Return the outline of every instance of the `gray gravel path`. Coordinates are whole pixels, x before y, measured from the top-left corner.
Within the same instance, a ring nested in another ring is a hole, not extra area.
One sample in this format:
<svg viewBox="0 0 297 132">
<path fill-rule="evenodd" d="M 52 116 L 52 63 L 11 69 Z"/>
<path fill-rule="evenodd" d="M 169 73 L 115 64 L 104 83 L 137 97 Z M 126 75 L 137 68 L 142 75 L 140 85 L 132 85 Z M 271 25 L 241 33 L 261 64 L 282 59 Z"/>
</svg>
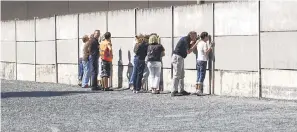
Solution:
<svg viewBox="0 0 297 132">
<path fill-rule="evenodd" d="M 297 132 L 297 101 L 264 100 L 260 100 L 253 98 L 240 98 L 230 97 L 208 96 L 199 97 L 195 96 L 190 96 L 172 97 L 168 94 L 153 95 L 149 94 L 133 94 L 130 90 L 107 92 L 91 92 L 90 89 L 84 89 L 73 86 L 57 84 L 1 80 L 1 111 L 2 120 L 1 126 L 2 132 L 13 132 L 17 131 L 24 132 L 82 132 L 105 132 L 103 131 L 118 132 L 173 131 L 179 132 L 184 131 L 186 132 L 191 131 L 195 132 L 200 131 L 287 131 Z"/>
</svg>

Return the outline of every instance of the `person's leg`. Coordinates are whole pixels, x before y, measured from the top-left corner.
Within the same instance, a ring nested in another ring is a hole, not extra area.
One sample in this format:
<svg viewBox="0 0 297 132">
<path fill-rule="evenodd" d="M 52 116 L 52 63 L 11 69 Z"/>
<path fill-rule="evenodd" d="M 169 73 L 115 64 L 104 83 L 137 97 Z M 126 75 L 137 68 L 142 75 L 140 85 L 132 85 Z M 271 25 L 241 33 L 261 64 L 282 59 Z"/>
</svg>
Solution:
<svg viewBox="0 0 297 132">
<path fill-rule="evenodd" d="M 154 72 L 154 69 L 150 61 L 149 61 L 147 65 L 149 73 L 148 79 L 148 83 L 150 88 L 148 89 L 152 89 L 153 87 L 153 82 L 154 74 L 153 76 Z"/>
<path fill-rule="evenodd" d="M 199 62 L 201 61 L 197 61 L 196 65 L 197 73 L 196 86 L 196 93 L 197 93 L 201 92 L 198 90 L 200 90 L 200 86 L 199 81 L 201 76 L 200 75 L 200 66 Z"/>
<path fill-rule="evenodd" d="M 174 96 L 179 95 L 178 92 L 178 87 L 181 77 L 182 73 L 182 69 L 181 60 L 183 58 L 177 55 L 173 54 L 172 58 L 173 74 L 173 79 L 171 92 L 171 96 Z"/>
<path fill-rule="evenodd" d="M 138 65 L 139 61 L 139 60 L 135 58 L 134 59 L 134 64 L 135 70 L 132 76 L 134 76 L 131 78 L 133 78 L 132 82 L 133 80 L 133 85 L 132 88 L 134 89 L 132 89 L 135 93 L 136 87 L 137 74 L 137 70 L 139 63 Z"/>
<path fill-rule="evenodd" d="M 78 85 L 81 86 L 82 84 L 83 73 L 83 69 L 82 58 L 79 58 L 79 62 L 78 73 Z"/>
<path fill-rule="evenodd" d="M 149 90 L 145 88 L 148 87 L 146 85 L 148 80 L 149 72 L 147 64 L 147 62 L 145 62 L 145 66 L 143 75 L 142 84 L 142 89 Z M 150 89 L 150 88 L 149 87 L 149 89 Z"/>
<path fill-rule="evenodd" d="M 154 69 L 155 69 L 154 78 L 154 88 L 156 88 L 156 93 L 159 93 L 160 87 L 159 89 L 160 83 L 161 77 L 160 79 L 161 73 L 161 67 L 162 69 L 161 64 L 162 66 L 161 62 L 156 62 Z"/>
<path fill-rule="evenodd" d="M 179 82 L 180 89 L 180 93 L 183 95 L 190 95 L 190 93 L 188 93 L 188 92 L 184 90 L 184 79 L 185 75 L 184 64 L 184 58 L 182 58 L 180 62 L 181 64 L 181 78 Z"/>
<path fill-rule="evenodd" d="M 138 61 L 137 70 L 136 85 L 135 87 L 134 85 L 134 89 L 137 91 L 140 91 L 141 87 L 141 82 L 143 77 L 143 73 L 145 64 L 145 61 L 144 60 L 140 60 Z"/>
<path fill-rule="evenodd" d="M 99 90 L 97 83 L 98 69 L 98 56 L 90 56 L 90 64 L 91 76 L 92 90 Z"/>
<path fill-rule="evenodd" d="M 82 61 L 83 67 L 83 71 L 84 75 L 83 73 L 82 86 L 83 88 L 87 88 L 88 87 L 89 77 L 89 61 Z"/>
<path fill-rule="evenodd" d="M 133 66 L 132 74 L 130 80 L 130 89 L 133 90 L 135 83 L 134 85 L 134 81 L 136 77 L 136 66 L 137 68 L 136 64 L 138 60 L 138 57 L 135 56 L 133 62 L 134 65 Z"/>
<path fill-rule="evenodd" d="M 203 86 L 206 73 L 206 71 L 207 61 L 202 61 L 201 66 L 202 64 L 201 69 L 200 74 L 201 72 L 200 76 L 200 80 L 199 81 L 201 85 L 201 91 L 203 94 Z"/>
</svg>

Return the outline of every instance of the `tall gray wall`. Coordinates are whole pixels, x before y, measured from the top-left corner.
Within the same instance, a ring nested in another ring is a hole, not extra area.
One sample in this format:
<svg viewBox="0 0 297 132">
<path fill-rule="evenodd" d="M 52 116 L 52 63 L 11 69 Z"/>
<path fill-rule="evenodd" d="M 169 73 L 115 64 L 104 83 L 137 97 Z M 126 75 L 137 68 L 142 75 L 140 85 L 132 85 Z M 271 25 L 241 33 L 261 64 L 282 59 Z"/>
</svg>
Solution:
<svg viewBox="0 0 297 132">
<path fill-rule="evenodd" d="M 132 71 L 133 55 L 133 43 L 135 34 L 156 32 L 161 36 L 161 42 L 165 49 L 166 55 L 163 59 L 163 86 L 165 91 L 170 90 L 172 79 L 171 54 L 178 40 L 192 30 L 199 32 L 206 31 L 210 33 L 216 43 L 214 55 L 209 62 L 204 87 L 206 93 L 212 93 L 218 95 L 253 97 L 263 97 L 281 99 L 297 99 L 297 38 L 297 27 L 295 23 L 297 19 L 297 13 L 295 9 L 297 2 L 290 1 L 280 2 L 266 2 L 253 2 L 240 2 L 194 5 L 160 8 L 136 9 L 119 10 L 104 12 L 98 12 L 64 15 L 33 20 L 1 21 L 1 78 L 45 82 L 54 82 L 77 85 L 78 65 L 79 47 L 82 43 L 81 39 L 83 35 L 88 35 L 96 29 L 100 29 L 102 34 L 107 31 L 111 32 L 114 51 L 112 86 L 117 87 L 128 87 L 128 79 Z M 196 70 L 196 51 L 185 58 L 185 89 L 190 92 L 195 92 Z"/>
</svg>

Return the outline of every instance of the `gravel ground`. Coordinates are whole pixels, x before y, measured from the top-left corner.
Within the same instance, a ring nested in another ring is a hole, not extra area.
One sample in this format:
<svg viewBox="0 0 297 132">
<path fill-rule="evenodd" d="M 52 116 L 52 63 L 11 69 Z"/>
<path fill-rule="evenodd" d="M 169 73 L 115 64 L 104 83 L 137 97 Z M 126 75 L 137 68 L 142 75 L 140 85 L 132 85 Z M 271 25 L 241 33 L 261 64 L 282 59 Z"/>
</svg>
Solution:
<svg viewBox="0 0 297 132">
<path fill-rule="evenodd" d="M 201 97 L 193 96 L 188 96 L 172 97 L 168 94 L 153 95 L 144 93 L 134 94 L 129 90 L 108 92 L 91 92 L 90 89 L 84 89 L 74 86 L 58 84 L 1 80 L 1 111 L 2 120 L 1 127 L 3 132 L 25 131 L 32 132 L 73 132 L 77 131 L 84 132 L 95 132 L 112 131 L 116 132 L 131 131 L 139 132 L 150 131 L 174 131 L 178 132 L 185 131 L 275 131 L 288 131 L 297 132 L 297 101 L 266 100 L 260 100 L 253 98 L 243 98 L 211 96 L 205 96 Z"/>
</svg>

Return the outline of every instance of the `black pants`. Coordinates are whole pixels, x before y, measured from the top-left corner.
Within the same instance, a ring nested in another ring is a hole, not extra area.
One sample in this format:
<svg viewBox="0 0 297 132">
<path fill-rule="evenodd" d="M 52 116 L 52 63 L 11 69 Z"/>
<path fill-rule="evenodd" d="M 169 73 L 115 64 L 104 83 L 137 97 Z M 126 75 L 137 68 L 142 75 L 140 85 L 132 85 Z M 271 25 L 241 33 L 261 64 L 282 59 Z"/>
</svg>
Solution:
<svg viewBox="0 0 297 132">
<path fill-rule="evenodd" d="M 97 88 L 98 84 L 97 85 L 98 78 L 97 80 L 98 72 L 98 56 L 91 55 L 89 58 L 90 67 L 91 77 L 91 87 L 93 88 Z"/>
<path fill-rule="evenodd" d="M 145 62 L 146 61 L 142 60 L 137 59 L 137 62 L 136 60 L 134 65 L 136 68 L 136 75 L 133 81 L 134 89 L 134 90 L 139 91 L 141 89 L 143 74 L 145 67 Z"/>
</svg>

